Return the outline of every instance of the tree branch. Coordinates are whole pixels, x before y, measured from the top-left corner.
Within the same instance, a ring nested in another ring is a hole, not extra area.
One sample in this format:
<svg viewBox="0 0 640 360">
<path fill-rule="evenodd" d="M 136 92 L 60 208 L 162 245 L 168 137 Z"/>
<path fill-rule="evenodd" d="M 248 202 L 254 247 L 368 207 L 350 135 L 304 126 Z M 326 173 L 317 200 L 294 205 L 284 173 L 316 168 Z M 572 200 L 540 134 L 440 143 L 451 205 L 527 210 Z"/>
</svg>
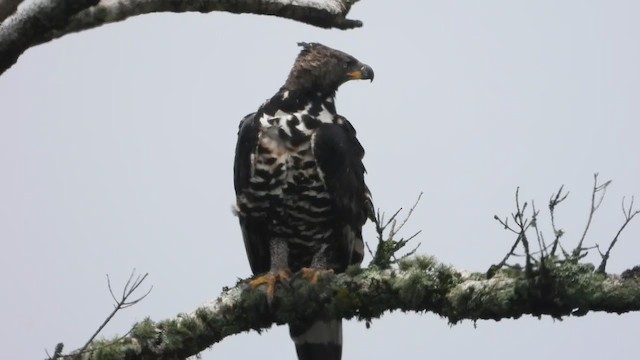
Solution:
<svg viewBox="0 0 640 360">
<path fill-rule="evenodd" d="M 8 17 L 14 13 L 19 5 L 23 0 L 0 0 L 0 23 L 6 19 Z"/>
<path fill-rule="evenodd" d="M 247 280 L 242 280 L 233 288 L 224 290 L 220 297 L 189 314 L 183 314 L 174 319 L 157 322 L 148 319 L 136 325 L 128 336 L 114 341 L 102 340 L 94 342 L 79 356 L 68 355 L 63 358 L 88 359 L 124 358 L 131 359 L 184 359 L 200 352 L 228 336 L 251 330 L 261 331 L 275 324 L 294 323 L 320 318 L 354 318 L 367 321 L 381 316 L 384 312 L 396 310 L 436 313 L 454 323 L 465 320 L 518 318 L 523 315 L 549 315 L 555 318 L 573 315 L 583 315 L 590 311 L 621 313 L 640 310 L 640 271 L 629 270 L 621 275 L 607 275 L 595 272 L 593 265 L 565 261 L 559 264 L 547 263 L 543 273 L 538 266 L 533 268 L 531 276 L 525 276 L 525 272 L 511 269 L 498 271 L 491 279 L 486 279 L 486 274 L 465 272 L 439 263 L 432 257 L 420 257 L 401 261 L 397 268 L 382 270 L 376 267 L 362 270 L 353 268 L 343 274 L 323 276 L 316 286 L 302 279 L 295 280 L 289 288 L 278 288 L 273 303 L 269 306 L 263 291 L 247 287 Z"/>
<path fill-rule="evenodd" d="M 616 244 L 621 234 L 624 230 L 627 225 L 631 222 L 636 215 L 640 214 L 640 210 L 634 210 L 634 197 L 632 197 L 628 208 L 625 208 L 625 200 L 623 197 L 622 204 L 622 209 L 625 219 L 625 221 L 616 234 L 614 238 L 610 244 L 607 250 L 604 254 L 601 253 L 602 260 L 599 266 L 597 271 L 601 273 L 605 273 L 607 262 L 609 259 L 611 250 Z"/>
<path fill-rule="evenodd" d="M 412 240 L 420 234 L 421 230 L 416 232 L 407 238 L 403 238 L 396 240 L 397 236 L 407 223 L 413 214 L 423 194 L 422 191 L 413 205 L 409 210 L 402 222 L 398 226 L 397 217 L 403 209 L 397 210 L 389 219 L 385 221 L 385 214 L 378 210 L 374 220 L 376 228 L 378 243 L 375 253 L 372 252 L 368 244 L 365 242 L 367 248 L 372 257 L 371 265 L 376 266 L 381 269 L 385 269 L 414 254 L 420 246 L 420 244 L 407 253 L 399 257 L 395 255 Z"/>
<path fill-rule="evenodd" d="M 610 184 L 611 180 L 606 181 L 604 184 L 598 184 L 598 173 L 594 173 L 594 183 L 592 191 L 591 204 L 590 212 L 588 218 L 583 234 L 578 244 L 572 253 L 572 256 L 579 258 L 585 255 L 583 245 L 583 243 L 588 232 L 593 218 L 593 216 L 600 206 L 605 197 L 607 188 Z M 596 195 L 601 191 L 600 198 L 596 201 Z"/>
<path fill-rule="evenodd" d="M 275 324 L 303 324 L 320 319 L 355 318 L 368 324 L 388 311 L 395 310 L 436 313 L 453 324 L 465 319 L 469 320 L 518 318 L 524 315 L 542 316 L 547 315 L 559 319 L 566 316 L 582 316 L 591 311 L 621 313 L 640 310 L 640 265 L 617 275 L 605 274 L 606 262 L 622 231 L 640 211 L 634 209 L 633 200 L 627 208 L 623 202 L 625 220 L 605 254 L 599 267 L 581 261 L 591 247 L 583 247 L 584 234 L 579 241 L 578 256 L 567 254 L 559 243 L 562 234 L 553 221 L 553 211 L 565 198 L 561 188 L 549 202 L 555 240 L 547 245 L 538 226 L 539 212 L 532 202 L 530 218 L 526 211 L 528 202 L 520 203 L 519 188 L 516 192 L 516 212 L 511 214 L 515 227 L 495 216 L 502 226 L 517 236 L 514 244 L 505 258 L 498 265 L 492 265 L 486 273 L 470 273 L 440 263 L 433 257 L 396 258 L 395 253 L 408 243 L 405 239 L 393 240 L 416 208 L 417 201 L 398 227 L 396 219 L 400 210 L 386 221 L 379 211 L 375 221 L 379 244 L 369 268 L 352 267 L 342 274 L 327 273 L 320 277 L 317 285 L 295 275 L 290 284 L 278 288 L 273 299 L 268 301 L 263 289 L 247 286 L 249 279 L 240 280 L 233 289 L 225 288 L 220 297 L 188 314 L 156 323 L 148 319 L 134 326 L 127 335 L 111 340 L 91 341 L 81 349 L 68 355 L 61 355 L 62 343 L 56 347 L 57 359 L 184 359 L 197 354 L 228 336 L 251 330 L 261 331 Z M 525 266 L 506 264 L 521 244 L 524 250 Z M 599 186 L 596 178 L 592 197 L 591 214 L 596 211 L 603 198 L 595 202 L 595 194 L 605 189 L 609 182 Z M 539 251 L 532 251 L 526 232 L 535 229 Z M 563 250 L 564 258 L 552 255 L 556 248 Z"/>
<path fill-rule="evenodd" d="M 215 11 L 224 11 L 238 14 L 247 13 L 282 17 L 324 28 L 350 29 L 362 26 L 362 21 L 345 19 L 351 7 L 357 0 L 100 0 L 39 0 L 22 9 L 0 24 L 0 75 L 12 66 L 23 52 L 36 45 L 41 44 L 68 34 L 123 20 L 135 16 L 157 12 L 196 12 L 207 13 Z"/>
<path fill-rule="evenodd" d="M 564 185 L 562 185 L 557 193 L 551 195 L 548 206 L 550 213 L 551 223 L 554 235 L 554 239 L 552 249 L 550 253 L 551 257 L 555 256 L 558 247 L 561 249 L 566 259 L 570 255 L 565 251 L 560 243 L 560 239 L 565 234 L 563 230 L 557 228 L 555 218 L 555 211 L 556 207 L 564 201 L 568 196 L 569 192 L 562 194 Z"/>
<path fill-rule="evenodd" d="M 99 0 L 53 0 L 49 1 L 35 1 L 27 6 L 22 7 L 19 11 L 0 24 L 0 74 L 12 66 L 23 52 L 31 47 L 49 40 L 47 34 L 62 28 L 66 25 L 70 17 L 91 6 L 97 4 Z"/>
</svg>

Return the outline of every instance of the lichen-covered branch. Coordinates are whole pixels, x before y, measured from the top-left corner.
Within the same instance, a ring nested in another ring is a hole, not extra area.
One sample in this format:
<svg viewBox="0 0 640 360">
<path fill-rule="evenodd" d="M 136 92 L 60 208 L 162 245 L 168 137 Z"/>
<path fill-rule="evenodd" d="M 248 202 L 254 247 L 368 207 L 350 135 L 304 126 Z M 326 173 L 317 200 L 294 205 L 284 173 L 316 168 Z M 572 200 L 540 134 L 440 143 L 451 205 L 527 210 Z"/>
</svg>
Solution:
<svg viewBox="0 0 640 360">
<path fill-rule="evenodd" d="M 68 34 L 123 20 L 135 16 L 158 12 L 197 12 L 206 13 L 218 11 L 278 16 L 321 27 L 347 29 L 363 26 L 360 21 L 346 18 L 351 6 L 356 0 L 184 0 L 180 1 L 166 0 L 39 0 L 25 7 L 0 24 L 0 75 L 12 66 L 23 52 L 31 47 Z"/>
<path fill-rule="evenodd" d="M 444 265 L 429 256 L 402 260 L 396 268 L 382 270 L 376 267 L 365 269 L 350 269 L 345 274 L 323 276 L 317 286 L 302 279 L 295 280 L 290 288 L 279 288 L 270 307 L 262 290 L 249 288 L 243 280 L 234 287 L 224 290 L 220 297 L 188 314 L 182 314 L 174 319 L 157 322 L 146 320 L 134 327 L 129 336 L 112 341 L 104 340 L 93 342 L 78 359 L 183 359 L 200 352 L 228 336 L 246 331 L 267 329 L 274 324 L 303 322 L 310 319 L 338 317 L 370 321 L 388 311 L 394 310 L 436 313 L 454 324 L 465 319 L 469 320 L 518 318 L 524 315 L 561 317 L 573 315 L 583 315 L 590 311 L 621 313 L 640 310 L 640 266 L 619 275 L 608 275 L 594 272 L 594 266 L 565 261 L 559 263 L 549 262 L 544 268 L 534 267 L 530 276 L 517 269 L 499 270 L 490 279 L 483 273 L 469 273 Z"/>
<path fill-rule="evenodd" d="M 275 324 L 303 324 L 313 320 L 339 318 L 363 320 L 367 323 L 389 311 L 433 312 L 454 324 L 465 319 L 470 320 L 519 318 L 524 315 L 540 316 L 547 315 L 557 319 L 568 316 L 582 316 L 593 310 L 619 314 L 640 310 L 640 265 L 617 275 L 606 274 L 606 263 L 623 230 L 640 211 L 634 208 L 633 199 L 628 207 L 623 203 L 624 222 L 606 251 L 597 270 L 594 265 L 582 262 L 589 249 L 600 247 L 584 247 L 584 241 L 594 213 L 600 205 L 607 184 L 599 185 L 595 174 L 590 216 L 576 250 L 569 254 L 559 242 L 564 233 L 555 225 L 554 210 L 567 197 L 562 188 L 549 201 L 554 241 L 548 244 L 538 226 L 539 212 L 531 201 L 531 215 L 527 215 L 528 202 L 521 202 L 518 189 L 516 193 L 516 212 L 511 214 L 512 227 L 508 218 L 494 217 L 504 228 L 515 235 L 516 239 L 508 254 L 486 272 L 471 273 L 442 264 L 432 257 L 396 257 L 396 252 L 405 246 L 409 240 L 395 238 L 410 217 L 417 204 L 411 208 L 406 218 L 398 225 L 396 212 L 387 222 L 379 212 L 375 221 L 379 246 L 368 269 L 352 267 L 342 274 L 324 274 L 316 285 L 296 275 L 290 285 L 278 289 L 270 303 L 260 288 L 255 289 L 247 285 L 248 280 L 240 280 L 234 288 L 224 290 L 221 296 L 191 313 L 179 315 L 176 319 L 154 322 L 148 319 L 137 325 L 125 336 L 111 340 L 92 341 L 82 349 L 65 356 L 59 343 L 52 359 L 182 359 L 197 354 L 228 336 L 251 330 L 261 331 Z M 516 255 L 519 246 L 524 252 L 525 264 L 507 264 L 508 260 Z M 528 233 L 533 229 L 539 250 L 533 251 Z M 556 255 L 557 248 L 562 249 L 562 256 Z M 598 202 L 595 194 L 603 192 Z"/>
</svg>

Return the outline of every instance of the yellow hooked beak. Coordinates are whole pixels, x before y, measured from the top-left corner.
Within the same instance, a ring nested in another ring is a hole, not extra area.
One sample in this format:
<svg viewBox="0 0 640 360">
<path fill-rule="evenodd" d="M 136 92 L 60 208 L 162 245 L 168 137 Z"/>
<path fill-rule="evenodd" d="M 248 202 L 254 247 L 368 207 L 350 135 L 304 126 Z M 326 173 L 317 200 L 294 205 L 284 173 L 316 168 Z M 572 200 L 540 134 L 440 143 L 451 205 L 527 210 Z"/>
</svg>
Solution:
<svg viewBox="0 0 640 360">
<path fill-rule="evenodd" d="M 363 64 L 356 70 L 349 72 L 346 74 L 349 79 L 368 79 L 372 81 L 373 81 L 374 77 L 374 73 L 373 69 L 369 66 Z"/>
</svg>

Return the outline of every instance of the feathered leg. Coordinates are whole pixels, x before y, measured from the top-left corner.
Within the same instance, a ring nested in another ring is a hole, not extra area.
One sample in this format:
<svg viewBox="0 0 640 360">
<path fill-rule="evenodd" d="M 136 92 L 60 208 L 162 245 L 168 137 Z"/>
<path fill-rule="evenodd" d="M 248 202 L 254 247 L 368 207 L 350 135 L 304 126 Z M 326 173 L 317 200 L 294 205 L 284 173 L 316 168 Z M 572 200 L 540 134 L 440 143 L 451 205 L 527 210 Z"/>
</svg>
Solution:
<svg viewBox="0 0 640 360">
<path fill-rule="evenodd" d="M 279 238 L 275 238 L 270 241 L 270 246 L 271 268 L 269 272 L 256 278 L 249 282 L 249 285 L 255 288 L 262 285 L 267 285 L 266 293 L 268 301 L 271 302 L 274 297 L 276 285 L 278 282 L 283 283 L 288 283 L 291 274 L 288 265 L 288 254 L 289 252 L 286 240 Z"/>
</svg>

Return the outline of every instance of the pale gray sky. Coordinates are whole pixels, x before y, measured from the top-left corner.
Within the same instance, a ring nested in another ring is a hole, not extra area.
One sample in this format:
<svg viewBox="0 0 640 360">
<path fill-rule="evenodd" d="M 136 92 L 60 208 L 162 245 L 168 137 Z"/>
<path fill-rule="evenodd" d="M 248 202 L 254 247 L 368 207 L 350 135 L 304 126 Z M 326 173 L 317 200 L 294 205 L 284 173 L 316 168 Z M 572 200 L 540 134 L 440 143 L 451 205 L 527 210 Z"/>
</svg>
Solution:
<svg viewBox="0 0 640 360">
<path fill-rule="evenodd" d="M 127 331 L 131 324 L 148 316 L 157 320 L 190 311 L 249 273 L 238 225 L 230 210 L 233 201 L 232 162 L 238 121 L 276 91 L 283 82 L 298 50 L 297 41 L 318 41 L 350 53 L 375 68 L 376 81 L 347 83 L 338 93 L 337 109 L 355 125 L 366 151 L 367 179 L 378 207 L 391 211 L 411 204 L 421 190 L 425 195 L 407 231 L 422 229 L 420 252 L 468 270 L 483 271 L 503 257 L 513 239 L 492 220 L 494 214 L 507 215 L 513 208 L 513 194 L 519 185 L 523 199 L 534 199 L 545 209 L 549 196 L 563 183 L 571 192 L 557 219 L 572 242 L 579 238 L 587 216 L 593 172 L 614 181 L 586 241 L 608 244 L 623 220 L 619 202 L 624 195 L 640 194 L 640 42 L 639 1 L 433 1 L 397 2 L 362 0 L 351 13 L 366 25 L 355 31 L 324 30 L 278 18 L 227 14 L 162 14 L 145 16 L 66 37 L 29 50 L 0 79 L 0 234 L 4 248 L 0 255 L 0 310 L 3 359 L 39 359 L 60 340 L 71 350 L 82 345 L 112 308 L 104 277 L 108 272 L 116 284 L 123 284 L 133 266 L 149 275 L 154 290 L 144 302 L 119 314 L 103 332 L 109 336 Z M 636 359 L 640 316 L 597 314 L 557 321 L 529 318 L 496 322 L 463 323 L 452 327 L 437 316 L 393 313 L 373 323 L 368 331 L 363 323 L 349 322 L 345 327 L 345 359 L 431 358 L 554 359 Z M 267 359 L 294 359 L 294 350 L 285 326 L 261 334 L 234 335 L 202 354 L 204 359 L 239 359 L 260 353 Z M 613 252 L 609 270 L 618 272 L 640 263 L 640 224 L 632 223 Z M 365 232 L 370 242 L 375 242 L 370 224 Z M 549 231 L 546 213 L 543 228 Z"/>
</svg>

